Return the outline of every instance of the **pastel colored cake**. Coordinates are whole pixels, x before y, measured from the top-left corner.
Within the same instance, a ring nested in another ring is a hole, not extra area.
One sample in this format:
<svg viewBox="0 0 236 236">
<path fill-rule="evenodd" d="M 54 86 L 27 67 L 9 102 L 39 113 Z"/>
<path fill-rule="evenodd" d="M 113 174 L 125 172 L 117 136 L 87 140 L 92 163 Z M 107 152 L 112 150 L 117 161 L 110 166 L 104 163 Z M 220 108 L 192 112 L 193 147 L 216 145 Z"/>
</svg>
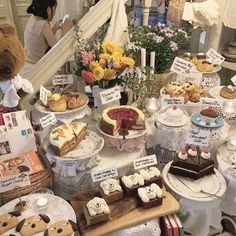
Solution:
<svg viewBox="0 0 236 236">
<path fill-rule="evenodd" d="M 55 154 L 62 157 L 68 153 L 76 148 L 81 141 L 85 138 L 87 131 L 87 125 L 86 123 L 75 121 L 77 122 L 73 122 L 70 124 L 64 124 L 57 127 L 52 130 L 50 134 L 50 144 Z"/>
<path fill-rule="evenodd" d="M 110 135 L 115 135 L 121 131 L 122 129 L 131 130 L 141 130 L 145 128 L 145 117 L 142 111 L 134 107 L 128 106 L 116 106 L 105 109 L 102 114 L 102 119 L 100 125 L 101 130 L 106 133 Z"/>
<path fill-rule="evenodd" d="M 193 157 L 191 152 L 188 151 L 191 150 L 191 147 L 187 147 L 186 150 L 187 154 L 187 158 L 185 160 L 184 158 L 173 161 L 170 167 L 169 172 L 172 174 L 190 178 L 196 180 L 203 177 L 207 175 L 214 174 L 214 162 L 213 160 L 207 151 L 202 152 L 201 153 L 199 149 L 197 149 L 197 156 Z M 183 152 L 184 151 L 180 152 L 183 153 Z M 193 152 L 194 154 L 194 149 Z"/>
<path fill-rule="evenodd" d="M 183 115 L 183 111 L 176 106 L 174 106 L 166 110 L 165 115 L 165 119 L 169 122 L 174 123 L 178 123 L 182 121 L 182 118 L 184 114 Z"/>
</svg>

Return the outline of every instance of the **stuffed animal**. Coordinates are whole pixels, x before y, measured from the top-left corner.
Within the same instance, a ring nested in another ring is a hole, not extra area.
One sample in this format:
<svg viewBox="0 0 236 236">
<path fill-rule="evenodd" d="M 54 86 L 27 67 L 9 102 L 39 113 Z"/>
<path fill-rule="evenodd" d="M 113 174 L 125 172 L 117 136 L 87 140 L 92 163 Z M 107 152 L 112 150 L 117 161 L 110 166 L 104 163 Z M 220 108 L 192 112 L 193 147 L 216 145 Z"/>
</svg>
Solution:
<svg viewBox="0 0 236 236">
<path fill-rule="evenodd" d="M 6 108 L 16 108 L 19 104 L 21 98 L 28 93 L 29 94 L 33 94 L 34 91 L 32 85 L 28 80 L 24 79 L 18 74 L 20 70 L 23 66 L 25 61 L 25 57 L 23 48 L 17 36 L 15 28 L 12 24 L 4 21 L 0 21 L 0 88 L 3 94 L 2 103 L 1 105 Z M 20 109 L 20 107 L 17 108 Z"/>
</svg>

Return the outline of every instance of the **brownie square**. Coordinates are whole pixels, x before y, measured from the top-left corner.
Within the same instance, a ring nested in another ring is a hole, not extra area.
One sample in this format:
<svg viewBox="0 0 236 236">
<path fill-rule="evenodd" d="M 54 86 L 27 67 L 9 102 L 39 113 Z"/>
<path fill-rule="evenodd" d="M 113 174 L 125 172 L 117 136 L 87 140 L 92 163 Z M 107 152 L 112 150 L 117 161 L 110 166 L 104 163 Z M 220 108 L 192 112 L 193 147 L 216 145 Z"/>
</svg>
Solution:
<svg viewBox="0 0 236 236">
<path fill-rule="evenodd" d="M 153 183 L 156 183 L 161 189 L 163 186 L 162 177 L 161 176 L 155 177 L 154 177 L 148 180 L 143 181 L 145 182 L 145 185 L 149 185 Z"/>
<path fill-rule="evenodd" d="M 150 202 L 144 202 L 140 199 L 141 204 L 144 209 L 147 209 L 162 205 L 163 201 L 163 197 L 161 198 L 156 197 L 156 198 L 150 200 Z"/>
<path fill-rule="evenodd" d="M 105 195 L 103 190 L 100 187 L 99 191 L 102 198 L 104 198 L 107 203 L 107 204 L 112 203 L 119 200 L 123 198 L 124 193 L 122 189 L 122 191 L 118 191 L 112 192 L 108 195 Z"/>
</svg>

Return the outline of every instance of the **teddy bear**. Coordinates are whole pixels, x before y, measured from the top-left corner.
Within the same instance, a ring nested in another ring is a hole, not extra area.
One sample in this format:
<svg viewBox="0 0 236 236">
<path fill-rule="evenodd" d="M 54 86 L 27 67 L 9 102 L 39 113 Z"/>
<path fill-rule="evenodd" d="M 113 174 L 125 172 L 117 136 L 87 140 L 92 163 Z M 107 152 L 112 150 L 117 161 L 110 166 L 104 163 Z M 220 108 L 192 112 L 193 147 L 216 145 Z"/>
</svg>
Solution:
<svg viewBox="0 0 236 236">
<path fill-rule="evenodd" d="M 33 94 L 34 90 L 32 85 L 30 81 L 24 79 L 18 74 L 23 66 L 25 61 L 25 57 L 23 48 L 17 36 L 15 28 L 10 22 L 0 21 L 0 87 L 2 94 L 2 100 L 1 104 L 5 109 L 10 108 L 10 111 L 15 110 L 21 110 L 22 106 L 20 102 L 23 97 L 27 94 Z"/>
<path fill-rule="evenodd" d="M 146 180 L 150 180 L 152 178 L 160 176 L 160 170 L 158 168 L 154 167 L 150 167 L 147 169 L 143 169 L 139 170 L 140 175 Z"/>
<path fill-rule="evenodd" d="M 162 192 L 161 188 L 156 184 L 155 183 L 151 184 L 152 185 L 146 187 L 142 187 L 138 189 L 138 194 L 142 201 L 146 203 L 153 199 L 157 197 L 160 198 L 162 197 Z"/>
<path fill-rule="evenodd" d="M 120 185 L 118 180 L 110 178 L 108 179 L 107 179 L 102 182 L 101 182 L 100 186 L 102 189 L 105 195 L 108 195 L 113 192 L 118 191 L 122 191 L 122 189 Z"/>
<path fill-rule="evenodd" d="M 134 175 L 124 176 L 122 177 L 122 181 L 127 188 L 132 188 L 132 186 L 138 185 L 143 186 L 144 184 L 144 179 L 140 174 L 136 173 L 132 174 Z"/>
<path fill-rule="evenodd" d="M 110 211 L 108 206 L 106 202 L 103 198 L 95 197 L 87 203 L 87 208 L 90 215 L 91 216 L 99 215 L 105 213 L 103 214 L 108 214 Z"/>
</svg>

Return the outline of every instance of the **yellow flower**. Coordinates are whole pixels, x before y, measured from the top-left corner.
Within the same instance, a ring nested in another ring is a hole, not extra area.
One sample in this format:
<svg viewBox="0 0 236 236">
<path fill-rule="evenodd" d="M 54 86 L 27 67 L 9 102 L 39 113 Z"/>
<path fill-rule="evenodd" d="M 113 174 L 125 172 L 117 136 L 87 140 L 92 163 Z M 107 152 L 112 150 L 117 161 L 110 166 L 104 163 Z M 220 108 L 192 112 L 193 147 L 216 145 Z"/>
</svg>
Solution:
<svg viewBox="0 0 236 236">
<path fill-rule="evenodd" d="M 94 68 L 93 73 L 95 80 L 99 80 L 103 79 L 104 75 L 104 69 L 102 67 L 98 66 L 99 67 Z"/>
<path fill-rule="evenodd" d="M 116 53 L 117 52 L 121 54 L 125 53 L 124 52 L 124 51 L 121 47 L 117 47 L 116 49 Z"/>
<path fill-rule="evenodd" d="M 106 59 L 105 60 L 111 59 L 111 58 L 110 54 L 106 53 L 104 53 L 100 55 L 101 60 L 102 59 Z"/>
<path fill-rule="evenodd" d="M 106 60 L 102 58 L 99 60 L 99 64 L 101 67 L 105 67 L 106 65 Z"/>
<path fill-rule="evenodd" d="M 114 61 L 120 62 L 119 61 L 121 60 L 122 54 L 121 53 L 116 51 L 116 52 L 113 53 L 111 57 L 113 60 Z"/>
<path fill-rule="evenodd" d="M 92 61 L 89 66 L 91 71 L 93 71 L 97 66 L 98 68 L 99 64 L 97 61 Z"/>
<path fill-rule="evenodd" d="M 110 80 L 114 79 L 114 78 L 116 75 L 116 71 L 110 68 L 106 68 L 105 70 L 104 68 L 104 79 Z"/>
<path fill-rule="evenodd" d="M 129 66 L 133 66 L 135 63 L 133 59 L 129 57 L 122 57 L 121 59 L 121 63 Z"/>
<path fill-rule="evenodd" d="M 117 46 L 114 42 L 110 41 L 106 41 L 108 42 L 104 42 L 102 45 L 102 47 L 105 53 L 109 53 L 110 51 L 110 53 L 115 52 L 115 51 L 117 47 Z"/>
<path fill-rule="evenodd" d="M 118 61 L 113 61 L 113 68 L 118 69 L 120 69 L 122 66 L 122 64 Z"/>
</svg>

